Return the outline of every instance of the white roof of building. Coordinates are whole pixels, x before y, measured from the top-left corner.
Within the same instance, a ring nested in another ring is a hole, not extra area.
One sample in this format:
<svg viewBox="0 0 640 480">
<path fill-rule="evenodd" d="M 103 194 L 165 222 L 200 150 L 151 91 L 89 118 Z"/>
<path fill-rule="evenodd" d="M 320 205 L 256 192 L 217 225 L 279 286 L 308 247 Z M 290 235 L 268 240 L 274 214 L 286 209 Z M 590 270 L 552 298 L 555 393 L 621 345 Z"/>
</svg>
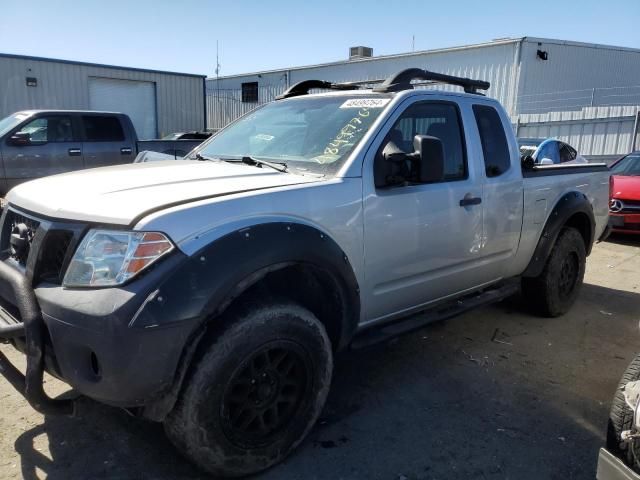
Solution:
<svg viewBox="0 0 640 480">
<path fill-rule="evenodd" d="M 480 48 L 484 48 L 527 41 L 533 43 L 537 42 L 547 44 L 552 44 L 610 50 L 640 52 L 640 49 L 591 43 L 554 39 L 531 37 L 526 37 L 506 38 L 501 38 L 486 42 L 474 44 L 441 48 L 385 55 L 352 59 L 346 59 L 338 61 L 307 65 L 303 66 L 289 67 L 227 75 L 218 77 L 221 79 L 233 78 L 257 75 L 277 73 L 314 68 L 374 61 L 415 56 L 421 56 L 427 54 L 443 53 Z M 215 80 L 215 77 L 208 77 L 207 80 Z"/>
</svg>

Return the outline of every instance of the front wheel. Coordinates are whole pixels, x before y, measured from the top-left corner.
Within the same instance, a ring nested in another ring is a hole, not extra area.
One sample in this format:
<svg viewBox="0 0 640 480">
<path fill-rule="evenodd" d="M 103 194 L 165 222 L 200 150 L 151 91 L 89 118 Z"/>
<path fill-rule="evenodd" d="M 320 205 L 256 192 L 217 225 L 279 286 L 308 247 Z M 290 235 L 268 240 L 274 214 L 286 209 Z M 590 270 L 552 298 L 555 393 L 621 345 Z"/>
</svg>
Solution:
<svg viewBox="0 0 640 480">
<path fill-rule="evenodd" d="M 542 272 L 538 277 L 522 279 L 522 290 L 525 298 L 535 310 L 545 316 L 556 317 L 567 313 L 576 300 L 583 282 L 586 263 L 586 251 L 584 239 L 577 229 L 570 227 L 564 227 L 560 233 Z"/>
<path fill-rule="evenodd" d="M 230 315 L 230 325 L 213 342 L 198 362 L 188 379 L 175 409 L 165 421 L 165 429 L 170 439 L 185 455 L 205 471 L 218 476 L 231 477 L 249 475 L 268 468 L 282 460 L 302 441 L 317 419 L 324 405 L 331 381 L 333 359 L 330 341 L 322 324 L 309 310 L 294 304 L 280 303 L 273 305 L 246 307 Z"/>
</svg>

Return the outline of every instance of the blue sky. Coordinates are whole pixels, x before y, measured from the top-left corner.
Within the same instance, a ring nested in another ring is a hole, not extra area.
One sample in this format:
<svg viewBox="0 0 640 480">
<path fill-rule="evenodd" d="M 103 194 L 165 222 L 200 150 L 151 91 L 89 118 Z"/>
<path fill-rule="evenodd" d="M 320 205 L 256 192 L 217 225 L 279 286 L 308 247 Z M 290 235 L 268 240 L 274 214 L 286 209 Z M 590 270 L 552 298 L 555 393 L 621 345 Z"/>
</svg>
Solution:
<svg viewBox="0 0 640 480">
<path fill-rule="evenodd" d="M 640 48 L 640 0 L 538 0 L 525 2 L 521 0 L 389 1 L 382 2 L 349 0 L 335 1 L 241 1 L 85 0 L 31 0 L 2 2 L 0 20 L 0 53 L 12 53 L 147 68 L 214 75 L 216 60 L 216 39 L 219 43 L 221 75 L 340 60 L 347 58 L 349 45 L 373 46 L 375 56 L 410 51 L 414 34 L 416 50 L 453 46 L 488 41 L 495 38 L 529 36 L 555 38 Z"/>
</svg>

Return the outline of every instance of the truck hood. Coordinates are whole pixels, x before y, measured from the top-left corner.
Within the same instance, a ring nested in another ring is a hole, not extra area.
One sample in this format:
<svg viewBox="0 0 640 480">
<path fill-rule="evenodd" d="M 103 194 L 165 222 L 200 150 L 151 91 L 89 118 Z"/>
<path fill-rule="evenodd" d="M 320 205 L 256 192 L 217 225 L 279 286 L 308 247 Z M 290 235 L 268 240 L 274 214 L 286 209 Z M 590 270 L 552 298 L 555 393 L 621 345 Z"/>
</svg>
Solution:
<svg viewBox="0 0 640 480">
<path fill-rule="evenodd" d="M 318 178 L 278 172 L 267 167 L 259 168 L 242 164 L 202 161 L 171 160 L 158 162 L 123 165 L 85 170 L 42 178 L 19 185 L 10 191 L 7 197 L 8 203 L 39 215 L 61 219 L 127 225 L 153 211 L 182 203 L 238 193 L 318 181 Z"/>
<path fill-rule="evenodd" d="M 613 198 L 632 200 L 640 200 L 640 176 L 612 176 L 612 180 L 613 184 L 612 189 Z"/>
</svg>

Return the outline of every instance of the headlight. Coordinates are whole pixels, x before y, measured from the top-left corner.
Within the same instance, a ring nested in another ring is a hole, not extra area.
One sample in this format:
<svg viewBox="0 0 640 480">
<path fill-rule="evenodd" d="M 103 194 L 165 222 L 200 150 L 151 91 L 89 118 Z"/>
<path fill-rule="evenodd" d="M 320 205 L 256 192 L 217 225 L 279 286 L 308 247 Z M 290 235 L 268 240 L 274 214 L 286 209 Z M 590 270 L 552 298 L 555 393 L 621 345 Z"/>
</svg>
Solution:
<svg viewBox="0 0 640 480">
<path fill-rule="evenodd" d="M 174 247 L 172 243 L 164 234 L 156 232 L 137 232 L 102 230 L 95 229 L 88 232 L 78 247 L 68 267 L 62 285 L 69 287 L 113 286 L 122 284 L 133 277 L 163 256 L 170 252 Z"/>
</svg>

